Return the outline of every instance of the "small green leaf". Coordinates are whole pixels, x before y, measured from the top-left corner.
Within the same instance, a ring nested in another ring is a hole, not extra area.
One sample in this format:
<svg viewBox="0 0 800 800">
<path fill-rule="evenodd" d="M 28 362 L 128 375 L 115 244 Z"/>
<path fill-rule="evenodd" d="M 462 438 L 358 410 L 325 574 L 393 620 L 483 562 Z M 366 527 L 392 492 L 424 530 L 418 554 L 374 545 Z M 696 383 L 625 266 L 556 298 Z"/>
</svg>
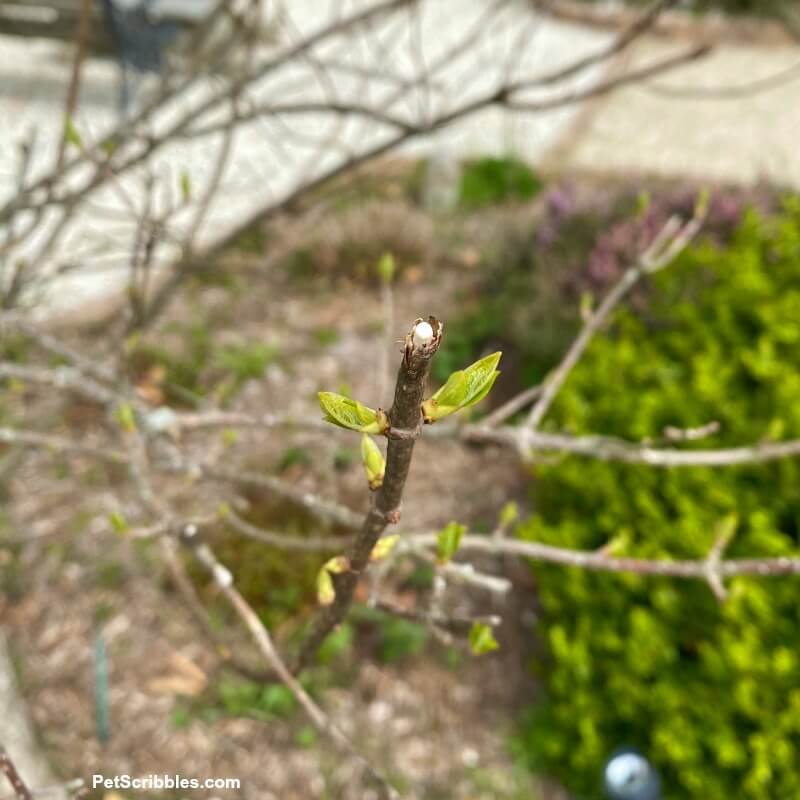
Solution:
<svg viewBox="0 0 800 800">
<path fill-rule="evenodd" d="M 334 601 L 336 596 L 334 583 L 332 577 L 335 574 L 340 574 L 347 570 L 348 566 L 348 560 L 343 556 L 336 556 L 325 563 L 318 573 L 317 580 L 317 595 L 318 603 L 323 606 L 331 605 Z"/>
<path fill-rule="evenodd" d="M 325 420 L 341 427 L 366 433 L 383 433 L 388 427 L 388 420 L 384 412 L 380 410 L 376 411 L 363 405 L 357 401 L 331 392 L 318 392 L 320 405 L 325 415 Z"/>
<path fill-rule="evenodd" d="M 129 529 L 129 524 L 123 515 L 119 512 L 115 512 L 110 513 L 109 519 L 115 532 L 119 534 L 125 534 Z"/>
<path fill-rule="evenodd" d="M 367 477 L 370 490 L 376 490 L 382 486 L 385 470 L 385 461 L 380 449 L 368 434 L 365 433 L 362 438 L 361 447 L 362 462 L 363 462 Z"/>
<path fill-rule="evenodd" d="M 474 404 L 487 394 L 499 374 L 496 368 L 500 360 L 502 352 L 495 352 L 472 364 L 464 370 L 468 385 L 467 398 L 464 407 Z"/>
<path fill-rule="evenodd" d="M 239 434 L 237 430 L 228 428 L 223 430 L 222 437 L 223 444 L 226 446 L 231 446 L 237 443 L 239 439 Z"/>
<path fill-rule="evenodd" d="M 519 516 L 519 510 L 517 504 L 512 501 L 508 501 L 503 507 L 500 513 L 499 522 L 502 528 L 507 528 L 515 523 Z"/>
<path fill-rule="evenodd" d="M 499 645 L 495 638 L 491 626 L 476 621 L 472 626 L 469 635 L 469 643 L 472 653 L 476 655 L 482 655 L 498 649 Z"/>
<path fill-rule="evenodd" d="M 695 203 L 694 214 L 698 217 L 704 217 L 708 212 L 711 199 L 711 193 L 709 187 L 704 187 L 699 192 Z"/>
<path fill-rule="evenodd" d="M 117 141 L 112 137 L 108 137 L 101 142 L 100 146 L 107 158 L 111 158 L 116 150 L 117 146 Z"/>
<path fill-rule="evenodd" d="M 440 407 L 450 407 L 457 409 L 465 402 L 468 395 L 468 384 L 465 370 L 460 370 L 451 374 L 444 386 L 439 389 L 435 394 L 433 398 Z"/>
<path fill-rule="evenodd" d="M 329 606 L 334 602 L 336 594 L 331 574 L 323 567 L 319 572 L 317 578 L 317 600 L 319 605 L 324 606 Z"/>
<path fill-rule="evenodd" d="M 399 535 L 391 535 L 380 538 L 374 547 L 370 555 L 370 560 L 374 562 L 381 560 L 391 553 L 399 540 Z"/>
<path fill-rule="evenodd" d="M 125 432 L 130 433 L 135 432 L 137 428 L 134 411 L 128 403 L 121 403 L 115 408 L 114 416 L 117 423 Z"/>
<path fill-rule="evenodd" d="M 444 564 L 448 563 L 458 550 L 462 537 L 465 531 L 465 526 L 455 522 L 451 522 L 441 530 L 437 536 L 437 556 L 439 563 Z"/>
<path fill-rule="evenodd" d="M 579 313 L 581 320 L 586 321 L 591 317 L 593 313 L 594 299 L 592 293 L 588 291 L 585 291 L 581 293 L 579 308 Z"/>
<path fill-rule="evenodd" d="M 341 555 L 331 558 L 322 568 L 333 574 L 340 574 L 346 571 L 349 567 L 347 558 Z"/>
<path fill-rule="evenodd" d="M 461 409 L 474 405 L 484 398 L 491 389 L 499 373 L 496 368 L 501 357 L 501 352 L 496 352 L 472 364 L 464 370 L 452 373 L 445 384 L 428 400 L 421 404 L 425 423 L 431 423 L 443 418 Z"/>
<path fill-rule="evenodd" d="M 715 534 L 715 541 L 720 549 L 724 549 L 729 544 L 735 533 L 738 526 L 739 519 L 737 514 L 731 513 L 722 518 L 716 525 L 714 530 Z"/>
<path fill-rule="evenodd" d="M 65 121 L 64 130 L 64 138 L 66 142 L 80 149 L 82 148 L 82 140 L 71 118 L 68 117 Z"/>
<path fill-rule="evenodd" d="M 380 277 L 384 284 L 390 284 L 396 272 L 396 265 L 395 260 L 392 254 L 387 252 L 380 259 L 377 266 L 377 270 Z"/>
<path fill-rule="evenodd" d="M 190 202 L 192 194 L 190 177 L 187 171 L 182 171 L 180 177 L 180 186 L 182 199 L 185 204 Z"/>
</svg>

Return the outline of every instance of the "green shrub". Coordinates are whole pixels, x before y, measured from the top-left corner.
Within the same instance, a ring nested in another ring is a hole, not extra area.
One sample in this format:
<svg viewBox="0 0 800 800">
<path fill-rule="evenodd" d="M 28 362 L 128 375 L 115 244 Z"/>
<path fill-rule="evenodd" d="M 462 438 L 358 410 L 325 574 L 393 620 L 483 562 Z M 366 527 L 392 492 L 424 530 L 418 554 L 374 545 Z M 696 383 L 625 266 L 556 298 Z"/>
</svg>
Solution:
<svg viewBox="0 0 800 800">
<path fill-rule="evenodd" d="M 502 158 L 486 157 L 466 163 L 462 172 L 459 195 L 460 206 L 469 209 L 478 208 L 511 200 L 529 200 L 542 190 L 542 183 L 527 164 L 514 158 L 508 157 Z"/>
<path fill-rule="evenodd" d="M 602 762 L 619 745 L 633 745 L 645 752 L 663 773 L 666 797 L 710 800 L 800 798 L 800 608 L 797 578 L 737 578 L 729 581 L 730 598 L 720 606 L 705 583 L 600 573 L 535 564 L 542 606 L 541 634 L 549 653 L 543 669 L 547 700 L 529 714 L 517 744 L 530 765 L 555 775 L 582 798 L 600 797 Z M 620 312 L 613 330 L 593 343 L 553 408 L 551 426 L 578 434 L 596 432 L 639 440 L 660 438 L 664 426 L 694 427 L 718 419 L 722 430 L 712 438 L 685 447 L 716 447 L 800 436 L 800 202 L 794 201 L 768 220 L 750 212 L 727 245 L 699 244 L 654 278 L 640 313 Z M 704 558 L 713 542 L 715 530 L 728 515 L 736 515 L 737 531 L 727 554 L 733 557 L 797 554 L 800 531 L 800 463 L 795 459 L 738 467 L 662 469 L 569 458 L 536 469 L 536 514 L 520 527 L 522 537 L 587 550 L 611 543 L 616 553 L 653 558 Z"/>
</svg>

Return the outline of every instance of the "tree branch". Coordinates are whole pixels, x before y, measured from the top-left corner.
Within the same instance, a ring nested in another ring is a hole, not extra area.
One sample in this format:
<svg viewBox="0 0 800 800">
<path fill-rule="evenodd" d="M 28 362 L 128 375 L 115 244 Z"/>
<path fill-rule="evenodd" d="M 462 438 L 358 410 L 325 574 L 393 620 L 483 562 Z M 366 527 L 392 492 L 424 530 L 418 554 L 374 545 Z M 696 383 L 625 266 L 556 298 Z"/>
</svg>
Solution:
<svg viewBox="0 0 800 800">
<path fill-rule="evenodd" d="M 6 776 L 14 791 L 18 800 L 33 800 L 33 796 L 30 790 L 24 782 L 6 749 L 0 744 L 0 771 Z"/>
<path fill-rule="evenodd" d="M 263 658 L 281 681 L 287 686 L 316 728 L 323 734 L 329 737 L 340 749 L 354 757 L 382 789 L 384 796 L 393 800 L 400 797 L 392 786 L 366 759 L 355 747 L 347 736 L 333 723 L 325 712 L 313 699 L 289 670 L 275 647 L 268 631 L 254 610 L 235 587 L 231 573 L 217 558 L 207 544 L 193 545 L 189 536 L 188 542 L 199 561 L 206 567 L 214 579 L 216 585 L 239 617 L 243 621 Z"/>
<path fill-rule="evenodd" d="M 335 581 L 336 596 L 332 604 L 321 612 L 303 648 L 295 672 L 309 663 L 326 637 L 345 617 L 351 605 L 354 591 L 360 577 L 368 565 L 373 548 L 389 523 L 397 523 L 400 518 L 400 505 L 416 439 L 422 424 L 421 405 L 423 401 L 432 358 L 439 346 L 443 326 L 432 317 L 428 319 L 435 335 L 428 343 L 416 340 L 416 322 L 407 336 L 403 359 L 398 373 L 393 404 L 388 414 L 390 424 L 385 473 L 382 485 L 373 496 L 372 505 L 347 554 L 347 568 Z M 415 434 L 396 438 L 392 435 L 392 428 Z"/>
<path fill-rule="evenodd" d="M 670 218 L 635 265 L 629 268 L 603 300 L 597 310 L 588 320 L 560 363 L 544 383 L 542 392 L 532 408 L 523 430 L 535 432 L 568 376 L 585 352 L 588 345 L 616 307 L 643 275 L 654 273 L 670 263 L 692 240 L 700 229 L 705 213 L 705 209 L 698 209 L 693 218 L 682 226 L 676 217 Z"/>
</svg>

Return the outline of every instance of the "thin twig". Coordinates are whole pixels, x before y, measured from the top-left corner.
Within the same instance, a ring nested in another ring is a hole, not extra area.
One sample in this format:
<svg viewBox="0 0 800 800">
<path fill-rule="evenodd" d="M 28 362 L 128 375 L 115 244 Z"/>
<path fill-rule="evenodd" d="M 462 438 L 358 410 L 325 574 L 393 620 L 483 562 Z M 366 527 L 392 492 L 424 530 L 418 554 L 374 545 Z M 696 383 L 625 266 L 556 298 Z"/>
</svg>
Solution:
<svg viewBox="0 0 800 800">
<path fill-rule="evenodd" d="M 317 729 L 332 740 L 341 749 L 356 759 L 359 763 L 379 785 L 383 791 L 385 798 L 399 798 L 399 794 L 381 774 L 355 747 L 350 740 L 331 720 L 325 712 L 313 699 L 289 670 L 274 645 L 268 631 L 254 610 L 235 587 L 232 575 L 205 543 L 192 548 L 197 557 L 209 571 L 220 591 L 246 626 L 265 661 L 292 693 Z"/>
<path fill-rule="evenodd" d="M 86 455 L 121 464 L 127 463 L 128 457 L 124 452 L 106 447 L 93 446 L 61 437 L 37 432 L 4 427 L 0 427 L 0 443 L 55 451 L 70 454 Z"/>
<path fill-rule="evenodd" d="M 498 615 L 456 616 L 450 616 L 442 614 L 431 614 L 427 612 L 413 609 L 407 609 L 385 601 L 377 601 L 374 606 L 378 610 L 396 617 L 425 624 L 430 623 L 439 628 L 461 635 L 466 635 L 475 623 L 480 623 L 495 627 L 501 624 L 502 620 Z"/>
<path fill-rule="evenodd" d="M 65 105 L 63 129 L 58 151 L 57 162 L 58 167 L 62 166 L 67 143 L 67 126 L 71 124 L 74 119 L 80 86 L 82 68 L 89 42 L 91 26 L 92 0 L 81 0 L 80 5 L 78 28 L 75 46 L 75 53 L 67 96 Z"/>
<path fill-rule="evenodd" d="M 539 398 L 543 390 L 543 386 L 540 384 L 528 388 L 511 398 L 488 415 L 481 421 L 481 425 L 487 427 L 492 427 L 500 424 L 524 408 L 530 403 Z"/>
<path fill-rule="evenodd" d="M 616 307 L 643 275 L 652 273 L 664 267 L 678 255 L 691 241 L 699 230 L 704 214 L 698 212 L 691 220 L 680 228 L 675 217 L 668 220 L 651 245 L 642 255 L 637 263 L 628 269 L 603 300 L 595 313 L 591 315 L 559 364 L 544 382 L 542 392 L 532 408 L 525 425 L 526 431 L 536 431 L 571 371 L 583 355 L 588 345 Z"/>
<path fill-rule="evenodd" d="M 764 442 L 728 448 L 682 450 L 675 448 L 659 448 L 610 436 L 592 435 L 578 436 L 554 432 L 530 431 L 509 426 L 494 429 L 476 425 L 467 425 L 453 432 L 465 441 L 499 444 L 515 448 L 526 462 L 534 460 L 537 453 L 561 452 L 604 461 L 613 461 L 667 468 L 704 466 L 721 467 L 764 463 L 800 455 L 800 439 L 793 439 L 780 442 Z"/>
<path fill-rule="evenodd" d="M 23 780 L 10 756 L 4 746 L 0 743 L 0 771 L 6 776 L 14 791 L 18 800 L 33 800 L 33 796 L 30 790 Z"/>
</svg>

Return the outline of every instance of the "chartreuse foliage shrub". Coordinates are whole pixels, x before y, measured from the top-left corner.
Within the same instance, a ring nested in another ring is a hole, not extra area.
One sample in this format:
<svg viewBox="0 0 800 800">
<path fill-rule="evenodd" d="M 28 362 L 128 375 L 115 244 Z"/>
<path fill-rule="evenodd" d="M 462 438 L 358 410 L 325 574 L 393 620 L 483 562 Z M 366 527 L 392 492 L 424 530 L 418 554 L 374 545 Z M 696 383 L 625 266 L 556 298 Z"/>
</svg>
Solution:
<svg viewBox="0 0 800 800">
<path fill-rule="evenodd" d="M 600 573 L 534 564 L 542 605 L 541 635 L 548 651 L 542 660 L 546 701 L 531 711 L 517 745 L 533 767 L 558 776 L 579 798 L 599 798 L 603 760 L 618 746 L 636 746 L 663 772 L 666 799 L 800 798 L 800 577 L 738 578 L 728 581 L 729 599 L 720 606 L 705 583 Z M 722 429 L 714 437 L 680 447 L 716 447 L 800 437 L 800 203 L 793 201 L 771 219 L 748 213 L 728 245 L 698 244 L 651 280 L 646 306 L 635 313 L 620 311 L 610 332 L 594 341 L 554 406 L 549 425 L 578 434 L 599 432 L 635 440 L 659 439 L 665 426 L 694 427 L 718 419 Z M 727 553 L 729 557 L 781 556 L 800 552 L 800 459 L 737 467 L 661 469 L 567 457 L 536 468 L 535 515 L 520 527 L 522 537 L 585 550 L 609 545 L 614 553 L 653 558 L 705 558 L 720 526 L 735 514 L 737 530 Z"/>
</svg>

